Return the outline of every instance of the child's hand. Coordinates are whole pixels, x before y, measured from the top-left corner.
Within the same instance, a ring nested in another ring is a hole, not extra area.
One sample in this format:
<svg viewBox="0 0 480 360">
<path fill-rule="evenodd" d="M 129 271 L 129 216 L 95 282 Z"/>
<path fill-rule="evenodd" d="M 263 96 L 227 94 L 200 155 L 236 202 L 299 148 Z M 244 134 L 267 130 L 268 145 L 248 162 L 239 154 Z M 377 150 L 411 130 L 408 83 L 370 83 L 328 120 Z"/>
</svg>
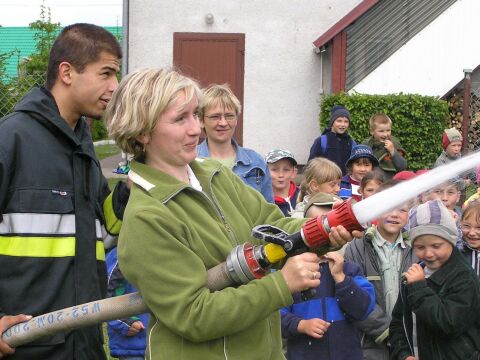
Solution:
<svg viewBox="0 0 480 360">
<path fill-rule="evenodd" d="M 328 260 L 328 264 L 331 274 L 334 279 L 335 283 L 339 283 L 343 281 L 344 281 L 345 277 L 343 270 L 344 261 L 344 257 L 338 252 L 327 252 L 323 257 Z"/>
<path fill-rule="evenodd" d="M 406 278 L 408 284 L 424 280 L 425 278 L 424 269 L 418 264 L 413 264 L 408 270 L 405 274 L 405 278 Z"/>
<path fill-rule="evenodd" d="M 142 322 L 140 321 L 136 321 L 132 323 L 127 332 L 127 336 L 129 337 L 137 335 L 140 331 L 144 330 L 145 328 Z"/>
<path fill-rule="evenodd" d="M 406 360 L 418 360 L 416 357 L 412 356 L 408 356 L 408 357 L 404 359 Z"/>
<path fill-rule="evenodd" d="M 318 318 L 313 318 L 308 320 L 302 320 L 298 323 L 297 330 L 302 333 L 306 334 L 312 337 L 317 339 L 322 338 L 328 329 L 330 325 L 330 323 Z"/>
<path fill-rule="evenodd" d="M 393 142 L 391 140 L 387 139 L 384 144 L 385 149 L 391 154 L 389 155 L 393 155 L 393 154 L 395 150 Z"/>
</svg>

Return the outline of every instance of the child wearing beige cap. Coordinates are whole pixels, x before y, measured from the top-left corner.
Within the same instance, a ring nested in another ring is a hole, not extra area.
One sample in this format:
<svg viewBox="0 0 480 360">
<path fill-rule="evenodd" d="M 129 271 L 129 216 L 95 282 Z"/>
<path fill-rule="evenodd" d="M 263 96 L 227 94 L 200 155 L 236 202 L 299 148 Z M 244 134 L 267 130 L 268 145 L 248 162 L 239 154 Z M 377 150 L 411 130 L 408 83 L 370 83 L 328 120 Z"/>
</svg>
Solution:
<svg viewBox="0 0 480 360">
<path fill-rule="evenodd" d="M 434 167 L 438 167 L 444 165 L 461 158 L 462 155 L 461 152 L 463 142 L 463 138 L 460 132 L 456 128 L 452 127 L 443 131 L 442 140 L 442 144 L 443 150 L 435 162 Z M 472 170 L 461 175 L 461 180 L 460 187 L 463 188 L 470 185 L 471 181 L 475 179 L 475 174 L 473 168 Z"/>
<path fill-rule="evenodd" d="M 418 264 L 413 264 L 405 274 L 405 279 L 392 314 L 390 329 L 390 339 L 392 359 L 403 360 L 427 359 L 437 360 L 446 359 L 451 360 L 478 359 L 480 355 L 480 284 L 477 276 L 455 246 L 458 236 L 456 224 L 448 210 L 440 200 L 432 200 L 420 205 L 410 212 L 410 236 L 415 255 L 426 264 L 424 268 Z"/>
</svg>

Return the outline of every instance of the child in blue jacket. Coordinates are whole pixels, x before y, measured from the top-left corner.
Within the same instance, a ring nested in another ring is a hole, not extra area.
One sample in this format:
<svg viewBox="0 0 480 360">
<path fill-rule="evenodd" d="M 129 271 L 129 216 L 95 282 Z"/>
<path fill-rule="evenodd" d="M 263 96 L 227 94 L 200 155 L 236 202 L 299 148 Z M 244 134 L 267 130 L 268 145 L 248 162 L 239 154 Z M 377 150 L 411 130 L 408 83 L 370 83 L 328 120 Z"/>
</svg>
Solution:
<svg viewBox="0 0 480 360">
<path fill-rule="evenodd" d="M 320 264 L 320 285 L 316 290 L 314 298 L 303 302 L 299 293 L 293 295 L 294 304 L 281 310 L 282 336 L 287 339 L 287 359 L 292 360 L 311 360 L 315 359 L 334 360 L 363 360 L 359 333 L 352 322 L 363 320 L 373 310 L 375 303 L 373 286 L 362 276 L 359 266 L 353 263 L 344 262 L 343 256 L 338 252 L 330 252 L 324 256 L 327 261 Z"/>
<path fill-rule="evenodd" d="M 351 154 L 353 148 L 356 144 L 355 140 L 348 134 L 348 130 L 350 123 L 350 113 L 343 105 L 337 105 L 331 108 L 331 116 L 328 125 L 319 137 L 315 139 L 315 140 L 311 147 L 308 161 L 316 157 L 323 157 L 332 161 L 338 165 L 342 171 L 342 176 L 348 173 L 345 165 Z"/>
<path fill-rule="evenodd" d="M 146 333 L 145 329 L 149 320 L 149 315 L 145 313 L 137 316 L 124 319 L 115 320 L 107 322 L 107 329 L 109 338 L 110 356 L 124 360 L 143 360 L 145 356 L 146 340 Z M 137 292 L 135 288 L 125 280 L 118 265 L 117 252 L 116 246 L 106 256 L 106 260 L 108 275 L 107 297 L 112 297 Z"/>
<path fill-rule="evenodd" d="M 352 322 L 364 320 L 373 310 L 375 306 L 375 298 L 373 285 L 366 280 L 357 264 L 345 261 L 340 252 L 329 252 L 323 256 L 325 261 L 320 263 L 320 283 L 313 298 L 306 301 L 302 300 L 301 294 L 297 293 L 293 294 L 294 304 L 281 310 L 281 316 L 282 336 L 287 339 L 287 359 L 292 360 L 363 360 L 359 334 Z M 334 201 L 332 196 L 332 201 L 325 206 L 315 204 L 316 208 L 325 212 L 329 211 Z"/>
</svg>

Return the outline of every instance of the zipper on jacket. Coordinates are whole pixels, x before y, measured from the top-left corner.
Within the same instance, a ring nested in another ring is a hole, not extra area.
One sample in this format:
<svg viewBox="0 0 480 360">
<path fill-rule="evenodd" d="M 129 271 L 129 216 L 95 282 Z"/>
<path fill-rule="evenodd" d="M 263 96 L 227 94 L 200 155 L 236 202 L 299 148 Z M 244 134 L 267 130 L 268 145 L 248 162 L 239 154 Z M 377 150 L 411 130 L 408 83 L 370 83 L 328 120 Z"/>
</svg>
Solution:
<svg viewBox="0 0 480 360">
<path fill-rule="evenodd" d="M 209 180 L 209 188 L 212 198 L 212 199 L 202 192 L 202 193 L 213 205 L 215 209 L 220 217 L 222 222 L 228 233 L 233 245 L 238 245 L 240 244 L 237 238 L 235 233 L 228 223 L 218 204 L 218 200 L 217 200 L 213 191 L 212 184 L 213 178 L 219 171 L 220 170 L 216 170 L 212 175 Z"/>
<path fill-rule="evenodd" d="M 407 342 L 411 352 L 414 356 L 416 356 L 415 352 L 413 348 L 413 344 L 410 343 L 410 341 L 407 328 L 406 323 L 407 310 L 410 311 L 410 309 L 406 301 L 407 300 L 404 295 L 405 295 L 405 286 L 401 285 L 399 293 L 400 295 L 403 307 L 402 322 L 403 327 Z M 417 340 L 418 338 L 418 327 L 417 329 Z M 414 325 L 412 320 L 412 326 L 416 326 L 416 324 Z"/>
</svg>

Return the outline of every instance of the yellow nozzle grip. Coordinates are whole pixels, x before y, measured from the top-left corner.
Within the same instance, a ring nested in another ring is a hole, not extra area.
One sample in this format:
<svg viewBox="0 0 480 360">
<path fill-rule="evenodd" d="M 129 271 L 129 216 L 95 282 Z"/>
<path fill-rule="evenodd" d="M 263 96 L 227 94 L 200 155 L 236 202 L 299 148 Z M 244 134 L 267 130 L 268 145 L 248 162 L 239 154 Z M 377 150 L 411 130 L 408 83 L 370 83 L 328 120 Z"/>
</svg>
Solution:
<svg viewBox="0 0 480 360">
<path fill-rule="evenodd" d="M 287 256 L 287 254 L 281 246 L 276 244 L 269 243 L 264 246 L 264 252 L 266 257 L 268 261 L 272 264 L 276 263 L 283 259 Z"/>
</svg>

